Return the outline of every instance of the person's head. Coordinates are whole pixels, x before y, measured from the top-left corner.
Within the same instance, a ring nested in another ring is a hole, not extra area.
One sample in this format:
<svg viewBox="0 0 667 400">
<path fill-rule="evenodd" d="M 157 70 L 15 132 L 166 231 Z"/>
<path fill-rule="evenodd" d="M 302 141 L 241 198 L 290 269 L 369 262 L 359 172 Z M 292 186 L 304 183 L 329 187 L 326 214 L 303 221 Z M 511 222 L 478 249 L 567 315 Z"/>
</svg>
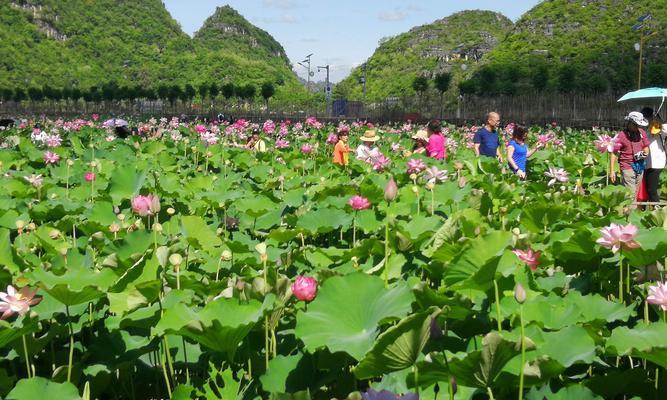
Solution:
<svg viewBox="0 0 667 400">
<path fill-rule="evenodd" d="M 650 107 L 644 107 L 643 109 L 642 107 L 641 113 L 646 120 L 651 121 L 654 116 L 654 110 Z"/>
<path fill-rule="evenodd" d="M 414 148 L 418 148 L 425 147 L 428 141 L 428 132 L 424 130 L 418 130 L 412 137 L 412 138 L 414 142 Z"/>
<path fill-rule="evenodd" d="M 349 136 L 349 135 L 347 131 L 342 131 L 337 134 L 338 141 L 342 141 L 343 143 L 347 143 Z"/>
<path fill-rule="evenodd" d="M 428 123 L 427 127 L 429 134 L 440 133 L 441 133 L 442 127 L 441 129 L 441 124 L 439 120 L 432 120 Z"/>
<path fill-rule="evenodd" d="M 516 125 L 513 130 L 512 137 L 515 141 L 524 142 L 527 136 L 528 130 L 525 126 L 521 125 Z"/>
<path fill-rule="evenodd" d="M 499 126 L 500 122 L 500 117 L 499 113 L 495 112 L 491 112 L 487 114 L 486 120 L 486 124 L 493 129 L 497 128 Z"/>
<path fill-rule="evenodd" d="M 253 129 L 251 137 L 253 141 L 256 141 L 260 139 L 260 137 L 261 131 L 258 129 Z"/>
<path fill-rule="evenodd" d="M 634 111 L 630 113 L 625 117 L 626 123 L 626 131 L 632 133 L 637 133 L 640 127 L 648 127 L 648 120 L 644 117 L 642 113 Z"/>
<path fill-rule="evenodd" d="M 369 129 L 360 137 L 362 144 L 368 147 L 372 147 L 379 139 L 375 130 L 371 129 Z"/>
</svg>

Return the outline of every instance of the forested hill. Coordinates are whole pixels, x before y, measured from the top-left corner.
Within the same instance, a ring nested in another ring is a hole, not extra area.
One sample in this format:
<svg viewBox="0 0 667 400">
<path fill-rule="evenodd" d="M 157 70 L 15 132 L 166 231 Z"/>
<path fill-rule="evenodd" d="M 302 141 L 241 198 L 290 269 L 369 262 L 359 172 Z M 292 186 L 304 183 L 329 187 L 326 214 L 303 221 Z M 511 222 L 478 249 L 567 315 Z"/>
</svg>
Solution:
<svg viewBox="0 0 667 400">
<path fill-rule="evenodd" d="M 305 94 L 281 46 L 267 33 L 252 25 L 230 7 L 219 7 L 192 39 L 185 33 L 159 0 L 0 0 L 0 88 L 22 88 L 26 90 L 31 87 L 87 90 L 91 87 L 111 84 L 117 87 L 131 87 L 156 90 L 159 85 L 177 85 L 183 88 L 187 83 L 197 88 L 201 84 L 231 82 L 238 86 L 251 83 L 258 87 L 267 81 L 275 84 L 279 93 L 294 95 Z"/>
<path fill-rule="evenodd" d="M 635 88 L 637 82 L 639 54 L 634 47 L 640 40 L 641 30 L 633 30 L 639 23 L 638 18 L 649 14 L 653 17 L 647 22 L 645 33 L 657 32 L 645 42 L 644 51 L 645 62 L 642 86 L 667 86 L 667 0 L 638 1 L 634 0 L 548 0 L 539 4 L 520 18 L 510 35 L 488 54 L 484 61 L 485 66 L 474 73 L 474 77 L 460 87 L 465 92 L 513 94 L 528 91 L 594 92 L 621 91 Z"/>
<path fill-rule="evenodd" d="M 412 86 L 415 77 L 435 78 L 438 74 L 450 73 L 455 82 L 464 71 L 477 65 L 485 54 L 492 50 L 513 27 L 512 21 L 500 14 L 489 11 L 472 10 L 460 12 L 426 25 L 416 27 L 407 32 L 381 41 L 379 46 L 366 62 L 367 99 L 371 101 L 379 101 L 389 97 L 414 93 Z M 363 67 L 359 67 L 353 70 L 350 76 L 336 86 L 336 96 L 358 99 L 362 98 L 362 86 L 359 82 L 364 75 Z"/>
</svg>

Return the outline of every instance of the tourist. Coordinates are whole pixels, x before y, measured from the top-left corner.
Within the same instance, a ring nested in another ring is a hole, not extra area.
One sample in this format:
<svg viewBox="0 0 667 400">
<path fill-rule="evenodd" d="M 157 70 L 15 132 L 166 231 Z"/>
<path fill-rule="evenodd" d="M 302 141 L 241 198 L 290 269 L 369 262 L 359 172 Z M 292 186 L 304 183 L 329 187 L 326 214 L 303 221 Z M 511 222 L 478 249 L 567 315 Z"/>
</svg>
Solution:
<svg viewBox="0 0 667 400">
<path fill-rule="evenodd" d="M 500 140 L 497 128 L 500 123 L 500 115 L 496 112 L 490 112 L 487 116 L 485 125 L 476 131 L 473 141 L 474 143 L 474 150 L 477 157 L 483 156 L 490 157 L 495 157 L 502 163 L 502 156 L 500 148 Z"/>
<path fill-rule="evenodd" d="M 349 135 L 347 130 L 343 130 L 338 133 L 338 140 L 334 148 L 333 163 L 343 166 L 347 166 L 349 162 L 349 157 L 348 153 L 352 151 L 351 150 L 348 145 L 348 141 Z"/>
<path fill-rule="evenodd" d="M 632 112 L 625 117 L 626 123 L 626 128 L 617 135 L 615 140 L 620 146 L 617 151 L 618 156 L 612 152 L 610 178 L 612 183 L 616 183 L 615 168 L 615 164 L 617 157 L 619 162 L 622 178 L 622 183 L 636 195 L 640 183 L 645 169 L 645 160 L 648 156 L 649 152 L 649 143 L 648 139 L 640 129 L 648 126 L 648 122 L 640 112 Z"/>
<path fill-rule="evenodd" d="M 413 148 L 411 154 L 425 154 L 427 150 L 427 146 L 429 139 L 427 130 L 419 129 L 412 137 L 414 143 Z"/>
<path fill-rule="evenodd" d="M 512 138 L 507 147 L 507 154 L 508 164 L 510 168 L 520 179 L 524 180 L 526 179 L 527 163 L 527 159 L 531 157 L 542 145 L 538 144 L 536 148 L 529 149 L 525 142 L 528 131 L 526 127 L 521 125 L 516 125 L 512 133 Z"/>
<path fill-rule="evenodd" d="M 260 153 L 266 152 L 266 144 L 260 136 L 261 132 L 259 129 L 253 129 L 252 134 L 250 138 L 244 148 L 257 152 L 262 152 Z"/>
<path fill-rule="evenodd" d="M 660 174 L 667 164 L 667 124 L 662 124 L 660 132 L 654 133 L 653 129 L 650 129 L 651 134 L 649 136 L 649 153 L 645 173 L 645 179 L 648 196 L 648 200 L 651 202 L 660 202 L 659 188 L 660 178 Z"/>
<path fill-rule="evenodd" d="M 442 132 L 440 121 L 436 120 L 431 120 L 427 127 L 429 136 L 427 148 L 426 147 L 429 157 L 434 158 L 438 160 L 443 160 L 445 157 L 445 149 L 444 138 Z"/>
<path fill-rule="evenodd" d="M 371 129 L 364 132 L 360 139 L 362 143 L 357 147 L 356 152 L 356 158 L 360 160 L 367 161 L 376 158 L 381 154 L 378 148 L 373 144 L 380 139 L 375 130 Z"/>
</svg>

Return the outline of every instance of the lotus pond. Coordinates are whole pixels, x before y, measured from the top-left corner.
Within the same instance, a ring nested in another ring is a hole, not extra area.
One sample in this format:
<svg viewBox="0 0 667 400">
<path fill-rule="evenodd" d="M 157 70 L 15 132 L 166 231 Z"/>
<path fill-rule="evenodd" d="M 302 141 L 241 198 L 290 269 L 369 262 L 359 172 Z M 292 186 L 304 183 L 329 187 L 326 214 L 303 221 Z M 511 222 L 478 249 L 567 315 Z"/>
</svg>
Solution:
<svg viewBox="0 0 667 400">
<path fill-rule="evenodd" d="M 331 126 L 310 118 L 304 123 L 263 123 L 268 152 L 255 153 L 229 144 L 243 141 L 253 125 L 245 121 L 219 126 L 154 120 L 139 124 L 141 134 L 119 140 L 94 121 L 43 121 L 39 130 L 31 122 L 0 132 L 0 378 L 0 397 L 10 399 L 191 399 L 346 399 L 394 399 L 400 397 L 430 399 L 661 399 L 667 389 L 667 289 L 661 285 L 667 248 L 667 210 L 635 211 L 624 187 L 607 184 L 607 154 L 600 144 L 607 132 L 532 128 L 531 141 L 544 147 L 531 158 L 527 181 L 520 181 L 494 160 L 477 160 L 470 148 L 471 128 L 452 128 L 447 133 L 448 162 L 406 153 L 417 126 L 379 126 L 381 159 L 351 161 L 347 169 L 332 165 L 333 131 L 349 128 L 353 147 L 368 125 Z"/>
</svg>

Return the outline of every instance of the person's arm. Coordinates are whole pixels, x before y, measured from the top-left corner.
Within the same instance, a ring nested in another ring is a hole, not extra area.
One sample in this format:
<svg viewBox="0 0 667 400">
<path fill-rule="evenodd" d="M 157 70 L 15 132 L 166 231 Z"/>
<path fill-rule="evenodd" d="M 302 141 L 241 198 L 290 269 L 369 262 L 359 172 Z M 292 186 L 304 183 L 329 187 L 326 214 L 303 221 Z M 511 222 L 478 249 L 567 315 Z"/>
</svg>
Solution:
<svg viewBox="0 0 667 400">
<path fill-rule="evenodd" d="M 507 156 L 508 162 L 512 168 L 516 171 L 521 170 L 513 159 L 513 155 L 515 151 L 515 150 L 514 146 L 509 145 L 511 146 L 507 146 Z"/>
<path fill-rule="evenodd" d="M 538 147 L 534 147 L 536 148 L 531 149 L 530 148 L 528 152 L 527 153 L 527 158 L 530 158 L 538 149 Z"/>
<path fill-rule="evenodd" d="M 480 144 L 479 143 L 475 143 L 474 146 L 474 150 L 477 157 L 481 156 L 480 155 L 480 150 L 479 152 L 480 146 Z"/>
<path fill-rule="evenodd" d="M 499 141 L 499 143 L 497 149 L 497 154 L 496 154 L 498 161 L 502 163 L 503 161 L 502 153 L 501 150 L 502 142 Z"/>
</svg>

